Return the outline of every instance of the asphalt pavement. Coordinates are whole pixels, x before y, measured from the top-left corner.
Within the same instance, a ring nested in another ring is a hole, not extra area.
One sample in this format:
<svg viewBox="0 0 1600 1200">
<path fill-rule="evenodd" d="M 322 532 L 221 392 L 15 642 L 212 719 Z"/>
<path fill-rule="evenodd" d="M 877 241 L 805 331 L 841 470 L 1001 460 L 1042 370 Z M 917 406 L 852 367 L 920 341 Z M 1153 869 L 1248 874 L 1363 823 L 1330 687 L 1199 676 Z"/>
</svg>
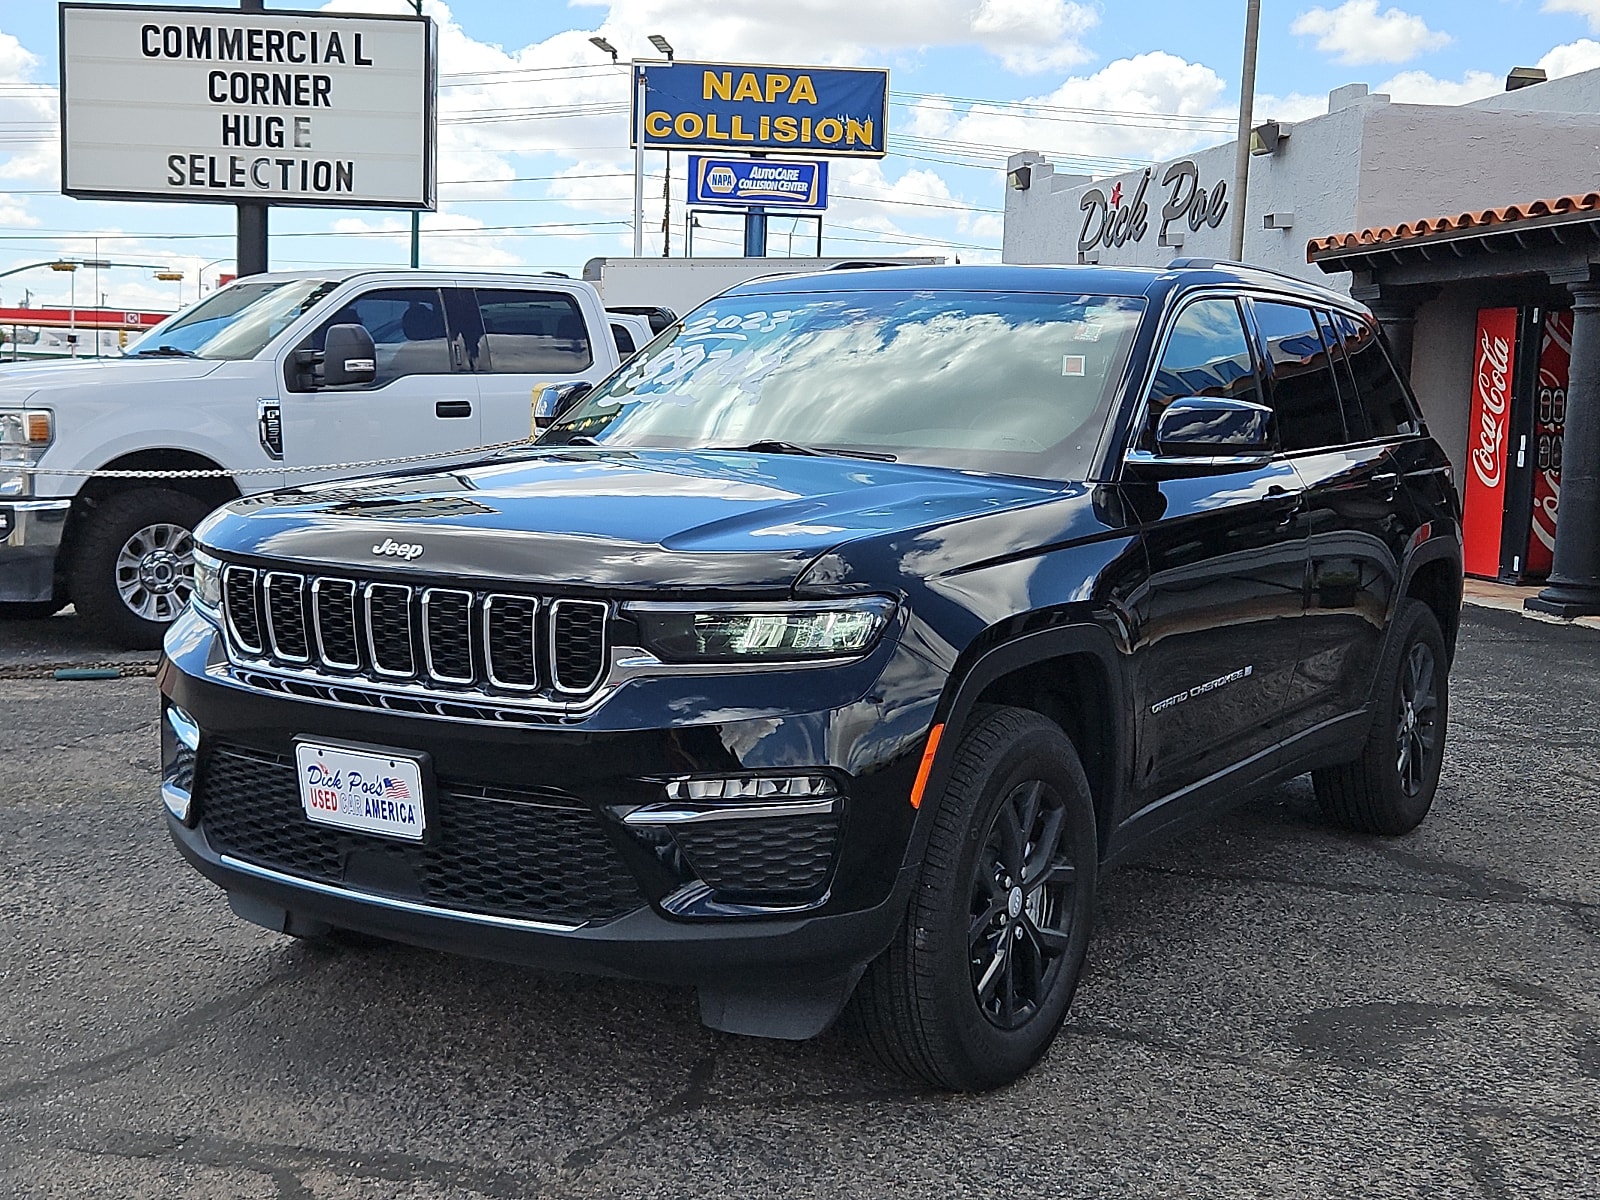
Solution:
<svg viewBox="0 0 1600 1200">
<path fill-rule="evenodd" d="M 131 674 L 152 661 L 86 644 L 69 617 L 0 628 L 0 1195 L 28 1197 L 970 1197 L 1582 1197 L 1600 1192 L 1600 634 L 1468 609 L 1454 677 L 1450 746 L 1435 812 L 1418 832 L 1395 841 L 1343 835 L 1320 822 L 1305 779 L 1261 794 L 1222 820 L 1106 878 L 1087 972 L 1065 1032 L 1046 1062 L 1017 1086 L 979 1098 L 926 1093 L 870 1065 L 845 1031 L 795 1046 L 707 1032 L 687 990 L 547 974 L 387 945 L 323 952 L 236 920 L 214 888 L 179 862 L 159 819 L 154 681 L 142 674 L 104 682 L 55 682 L 53 666 L 116 661 Z"/>
</svg>

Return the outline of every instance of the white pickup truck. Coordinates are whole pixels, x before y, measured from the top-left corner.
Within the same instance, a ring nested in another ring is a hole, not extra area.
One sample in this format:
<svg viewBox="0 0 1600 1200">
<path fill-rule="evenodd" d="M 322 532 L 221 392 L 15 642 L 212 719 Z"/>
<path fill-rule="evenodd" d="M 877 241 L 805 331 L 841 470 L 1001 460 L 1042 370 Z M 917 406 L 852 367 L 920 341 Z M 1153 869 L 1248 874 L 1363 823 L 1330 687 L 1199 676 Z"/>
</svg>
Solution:
<svg viewBox="0 0 1600 1200">
<path fill-rule="evenodd" d="M 500 443 L 530 436 L 534 395 L 546 383 L 598 382 L 620 363 L 609 317 L 593 285 L 566 277 L 390 270 L 277 272 L 243 278 L 155 327 L 121 358 L 0 367 L 0 616 L 46 615 L 70 602 L 101 635 L 127 646 L 154 646 L 188 599 L 192 580 L 192 529 L 211 509 L 236 497 L 296 483 L 377 473 L 391 468 L 351 464 Z M 161 471 L 224 470 L 215 477 L 122 477 L 48 472 Z M 324 345 L 337 325 L 336 344 L 362 357 L 324 364 Z"/>
</svg>

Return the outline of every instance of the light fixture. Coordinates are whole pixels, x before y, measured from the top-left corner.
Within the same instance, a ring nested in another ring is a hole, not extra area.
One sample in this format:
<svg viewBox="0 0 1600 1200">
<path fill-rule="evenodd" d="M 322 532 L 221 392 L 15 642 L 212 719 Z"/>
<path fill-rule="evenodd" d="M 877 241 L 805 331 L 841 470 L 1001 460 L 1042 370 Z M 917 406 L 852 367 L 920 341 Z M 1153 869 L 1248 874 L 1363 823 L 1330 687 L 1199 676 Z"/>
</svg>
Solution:
<svg viewBox="0 0 1600 1200">
<path fill-rule="evenodd" d="M 1287 230 L 1293 227 L 1295 214 L 1291 211 L 1276 211 L 1264 213 L 1262 219 L 1262 228 L 1267 229 Z"/>
<path fill-rule="evenodd" d="M 651 34 L 648 39 L 655 49 L 666 56 L 669 62 L 674 61 L 674 50 L 665 37 L 659 34 Z"/>
<path fill-rule="evenodd" d="M 1008 185 L 1012 190 L 1027 191 L 1031 185 L 1031 165 L 1025 164 L 1012 169 L 1008 174 Z"/>
<path fill-rule="evenodd" d="M 1289 136 L 1291 127 L 1288 123 L 1270 120 L 1251 129 L 1249 150 L 1252 155 L 1265 155 L 1278 153 L 1281 141 Z"/>
<path fill-rule="evenodd" d="M 618 60 L 618 52 L 615 47 L 604 38 L 597 35 L 589 38 L 590 42 L 603 52 L 608 53 L 615 64 Z"/>
</svg>

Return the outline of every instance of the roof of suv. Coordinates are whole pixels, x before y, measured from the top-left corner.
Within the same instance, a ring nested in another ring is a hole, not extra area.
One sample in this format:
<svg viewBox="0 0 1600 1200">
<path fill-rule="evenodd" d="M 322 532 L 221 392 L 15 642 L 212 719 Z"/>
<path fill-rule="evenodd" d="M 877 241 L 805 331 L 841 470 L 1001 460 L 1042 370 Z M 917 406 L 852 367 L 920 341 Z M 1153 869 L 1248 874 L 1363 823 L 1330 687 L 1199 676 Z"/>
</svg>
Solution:
<svg viewBox="0 0 1600 1200">
<path fill-rule="evenodd" d="M 1361 307 L 1348 296 L 1303 279 L 1244 264 L 1180 258 L 1165 267 L 1078 265 L 1019 265 L 1007 264 L 917 265 L 830 270 L 816 273 L 767 276 L 737 285 L 724 294 L 734 295 L 842 291 L 960 290 L 964 291 L 1045 292 L 1129 296 L 1142 296 L 1169 291 L 1174 286 L 1226 283 L 1251 286 L 1297 295 L 1309 301 L 1346 307 Z"/>
</svg>

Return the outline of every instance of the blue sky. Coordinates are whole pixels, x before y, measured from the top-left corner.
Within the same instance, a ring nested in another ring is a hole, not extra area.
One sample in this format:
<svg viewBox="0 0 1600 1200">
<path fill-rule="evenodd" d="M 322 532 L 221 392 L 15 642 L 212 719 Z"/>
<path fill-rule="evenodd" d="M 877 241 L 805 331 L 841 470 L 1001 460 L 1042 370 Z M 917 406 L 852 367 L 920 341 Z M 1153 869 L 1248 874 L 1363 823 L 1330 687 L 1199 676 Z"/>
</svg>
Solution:
<svg viewBox="0 0 1600 1200">
<path fill-rule="evenodd" d="M 423 265 L 577 272 L 589 256 L 631 252 L 631 156 L 626 147 L 626 76 L 587 41 L 598 32 L 629 54 L 651 55 L 646 35 L 662 33 L 682 58 L 796 64 L 829 62 L 891 68 L 890 157 L 880 162 L 835 163 L 826 253 L 943 253 L 968 261 L 999 257 L 1004 154 L 1027 147 L 1096 174 L 1227 140 L 1237 97 L 1244 0 L 1098 0 L 453 0 L 425 3 L 441 31 L 440 211 L 424 216 Z M 1264 0 L 1256 116 L 1299 119 L 1323 110 L 1328 89 L 1361 80 L 1401 101 L 1456 103 L 1498 90 L 1511 66 L 1544 64 L 1552 76 L 1600 65 L 1600 0 L 1321 0 Z M 43 0 L 8 0 L 0 9 L 0 269 L 69 254 L 179 267 L 183 283 L 156 282 L 147 269 L 104 272 L 101 283 L 112 306 L 171 308 L 231 266 L 233 210 L 225 206 L 76 201 L 57 195 L 56 6 Z M 273 215 L 273 266 L 406 262 L 405 217 L 393 214 L 276 209 Z M 66 276 L 34 270 L 0 281 L 0 304 L 65 300 Z M 660 253 L 661 156 L 651 155 L 646 209 L 647 253 Z M 697 233 L 697 252 L 737 253 L 736 217 Z M 404 0 L 341 0 L 335 4 L 281 3 L 271 7 L 398 11 Z M 675 156 L 673 254 L 682 252 L 682 155 Z M 791 224 L 774 219 L 774 244 L 782 251 Z"/>
</svg>

